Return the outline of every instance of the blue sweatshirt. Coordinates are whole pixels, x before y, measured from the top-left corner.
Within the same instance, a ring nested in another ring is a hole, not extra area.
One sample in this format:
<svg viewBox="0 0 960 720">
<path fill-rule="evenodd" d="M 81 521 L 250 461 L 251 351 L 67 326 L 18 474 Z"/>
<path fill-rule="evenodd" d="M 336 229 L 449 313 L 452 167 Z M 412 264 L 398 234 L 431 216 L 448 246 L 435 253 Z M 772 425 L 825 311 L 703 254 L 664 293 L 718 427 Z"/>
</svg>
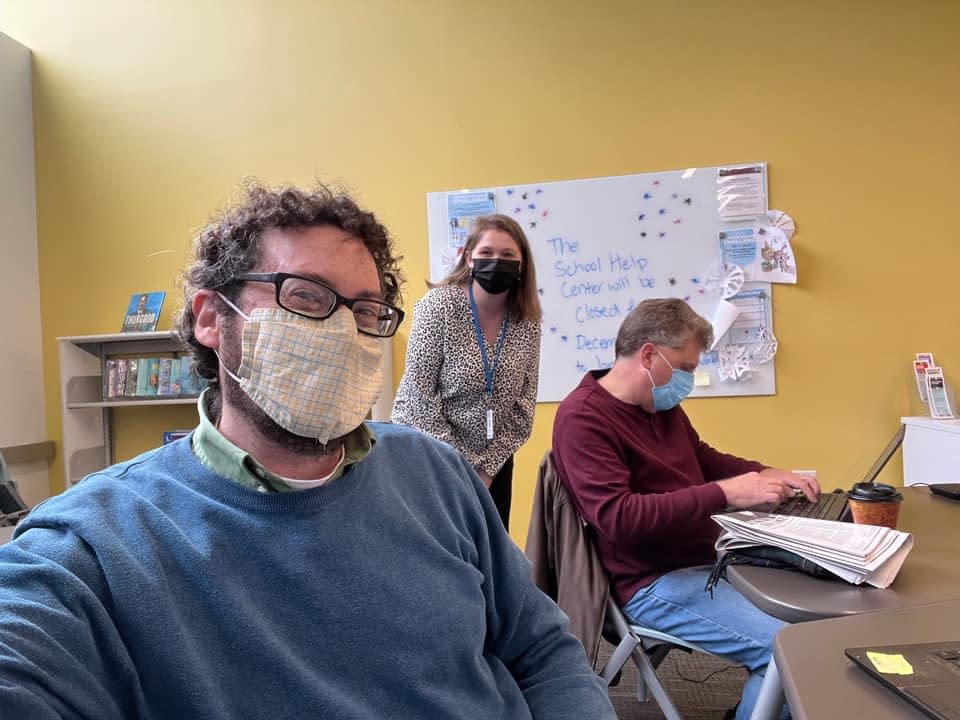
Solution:
<svg viewBox="0 0 960 720">
<path fill-rule="evenodd" d="M 465 461 L 451 448 L 408 429 L 379 424 L 373 452 L 332 484 L 296 493 L 261 493 L 210 472 L 194 457 L 188 437 L 95 474 L 68 491 L 41 504 L 19 526 L 14 541 L 0 548 L 0 715 L 12 718 L 117 718 L 360 718 L 615 718 L 602 682 L 590 671 L 579 643 L 564 632 L 565 616 L 530 583 L 528 564 L 504 531 L 489 496 Z"/>
</svg>

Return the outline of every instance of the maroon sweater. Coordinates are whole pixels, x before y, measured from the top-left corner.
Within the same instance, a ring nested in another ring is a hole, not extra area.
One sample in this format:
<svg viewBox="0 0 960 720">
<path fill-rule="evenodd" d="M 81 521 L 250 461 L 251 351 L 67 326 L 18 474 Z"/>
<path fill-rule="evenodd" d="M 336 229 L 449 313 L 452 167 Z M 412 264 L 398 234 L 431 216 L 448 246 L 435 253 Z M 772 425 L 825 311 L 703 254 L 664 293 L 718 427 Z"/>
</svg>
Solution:
<svg viewBox="0 0 960 720">
<path fill-rule="evenodd" d="M 610 576 L 618 603 L 624 604 L 639 590 L 671 570 L 714 562 L 716 556 L 713 546 L 720 529 L 709 516 L 726 508 L 724 492 L 713 481 L 764 469 L 764 465 L 717 451 L 701 440 L 681 407 L 651 415 L 638 406 L 619 401 L 596 382 L 606 371 L 595 371 L 586 375 L 576 389 L 561 402 L 555 419 L 552 442 L 555 465 L 583 519 L 596 530 L 600 558 Z"/>
</svg>

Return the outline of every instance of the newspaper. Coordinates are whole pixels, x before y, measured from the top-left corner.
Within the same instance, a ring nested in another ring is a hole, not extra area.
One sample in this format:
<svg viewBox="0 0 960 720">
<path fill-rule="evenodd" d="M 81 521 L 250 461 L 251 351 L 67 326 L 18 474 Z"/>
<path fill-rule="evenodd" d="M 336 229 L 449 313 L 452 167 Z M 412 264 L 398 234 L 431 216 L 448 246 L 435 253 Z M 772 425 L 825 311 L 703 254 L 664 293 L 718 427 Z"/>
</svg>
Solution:
<svg viewBox="0 0 960 720">
<path fill-rule="evenodd" d="M 831 572 L 850 583 L 858 585 L 865 583 L 880 588 L 887 588 L 895 578 L 913 545 L 913 538 L 911 534 L 884 527 L 748 511 L 740 511 L 711 516 L 723 528 L 715 546 L 720 555 L 736 549 L 766 545 L 788 550 Z"/>
</svg>

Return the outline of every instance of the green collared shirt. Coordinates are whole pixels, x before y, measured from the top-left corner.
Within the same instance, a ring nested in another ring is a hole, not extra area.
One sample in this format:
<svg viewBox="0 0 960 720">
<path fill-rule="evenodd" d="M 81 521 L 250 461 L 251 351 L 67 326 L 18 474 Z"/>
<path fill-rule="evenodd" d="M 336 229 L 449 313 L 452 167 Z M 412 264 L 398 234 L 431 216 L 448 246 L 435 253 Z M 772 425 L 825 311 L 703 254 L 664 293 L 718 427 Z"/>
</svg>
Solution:
<svg viewBox="0 0 960 720">
<path fill-rule="evenodd" d="M 192 450 L 204 466 L 217 474 L 235 481 L 244 486 L 264 492 L 287 492 L 298 489 L 288 485 L 283 479 L 267 469 L 247 452 L 237 447 L 221 434 L 207 413 L 205 398 L 208 391 L 204 391 L 198 400 L 199 423 L 193 434 Z M 344 458 L 326 482 L 332 482 L 341 476 L 347 467 L 365 458 L 371 451 L 376 439 L 365 423 L 344 437 Z"/>
</svg>

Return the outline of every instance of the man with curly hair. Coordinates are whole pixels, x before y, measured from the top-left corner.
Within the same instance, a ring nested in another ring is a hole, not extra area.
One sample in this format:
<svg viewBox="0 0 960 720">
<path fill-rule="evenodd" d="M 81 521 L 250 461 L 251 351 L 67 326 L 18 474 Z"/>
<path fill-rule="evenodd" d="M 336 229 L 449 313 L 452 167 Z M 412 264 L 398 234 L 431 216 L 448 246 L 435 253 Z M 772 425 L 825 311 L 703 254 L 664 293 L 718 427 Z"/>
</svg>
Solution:
<svg viewBox="0 0 960 720">
<path fill-rule="evenodd" d="M 197 236 L 195 261 L 185 272 L 185 306 L 178 325 L 199 374 L 211 383 L 198 402 L 200 423 L 190 436 L 89 476 L 80 485 L 38 507 L 17 529 L 14 541 L 0 549 L 0 705 L 6 718 L 74 718 L 614 718 L 603 684 L 589 669 L 581 645 L 564 631 L 564 616 L 529 580 L 529 566 L 504 531 L 493 503 L 470 465 L 449 446 L 404 427 L 364 422 L 380 387 L 381 351 L 401 322 L 397 260 L 386 228 L 346 196 L 327 189 L 269 188 L 250 181 L 243 201 L 220 214 Z"/>
</svg>

